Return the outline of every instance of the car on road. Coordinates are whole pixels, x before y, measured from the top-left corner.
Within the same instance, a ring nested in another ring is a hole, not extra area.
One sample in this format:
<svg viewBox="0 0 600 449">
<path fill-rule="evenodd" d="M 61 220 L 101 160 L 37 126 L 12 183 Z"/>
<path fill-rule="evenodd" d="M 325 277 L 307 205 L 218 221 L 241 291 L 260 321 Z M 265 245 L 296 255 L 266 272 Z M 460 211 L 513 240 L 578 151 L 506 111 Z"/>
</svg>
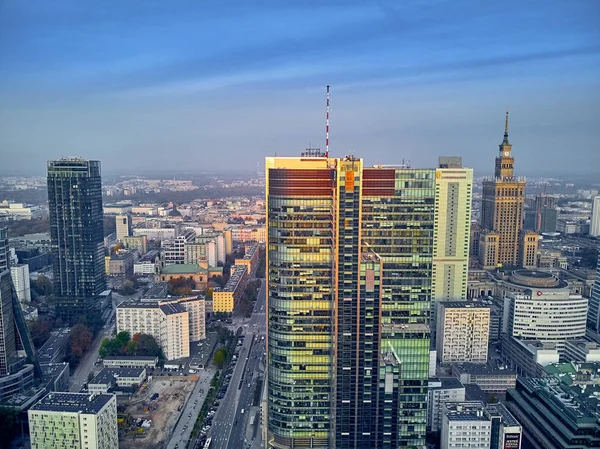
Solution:
<svg viewBox="0 0 600 449">
<path fill-rule="evenodd" d="M 244 414 L 245 410 L 243 407 L 241 410 L 241 414 Z"/>
</svg>

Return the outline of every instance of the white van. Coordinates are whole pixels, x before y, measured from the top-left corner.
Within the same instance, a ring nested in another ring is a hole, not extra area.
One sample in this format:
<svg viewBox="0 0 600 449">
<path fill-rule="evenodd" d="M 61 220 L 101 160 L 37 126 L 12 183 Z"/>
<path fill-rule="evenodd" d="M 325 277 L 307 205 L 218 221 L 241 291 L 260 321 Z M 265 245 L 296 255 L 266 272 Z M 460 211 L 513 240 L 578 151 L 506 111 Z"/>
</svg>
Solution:
<svg viewBox="0 0 600 449">
<path fill-rule="evenodd" d="M 241 414 L 244 414 L 245 410 L 246 409 L 242 409 L 241 412 Z"/>
</svg>

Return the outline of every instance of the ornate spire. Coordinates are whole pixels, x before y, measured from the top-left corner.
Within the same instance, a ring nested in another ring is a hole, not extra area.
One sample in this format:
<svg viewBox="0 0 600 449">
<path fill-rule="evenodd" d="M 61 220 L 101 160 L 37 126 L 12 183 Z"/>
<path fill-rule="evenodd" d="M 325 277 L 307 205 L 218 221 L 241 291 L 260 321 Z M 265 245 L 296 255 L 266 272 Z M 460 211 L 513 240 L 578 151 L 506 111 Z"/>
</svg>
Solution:
<svg viewBox="0 0 600 449">
<path fill-rule="evenodd" d="M 510 112 L 506 111 L 505 126 L 505 130 L 503 144 L 508 144 L 508 123 L 509 113 Z"/>
</svg>

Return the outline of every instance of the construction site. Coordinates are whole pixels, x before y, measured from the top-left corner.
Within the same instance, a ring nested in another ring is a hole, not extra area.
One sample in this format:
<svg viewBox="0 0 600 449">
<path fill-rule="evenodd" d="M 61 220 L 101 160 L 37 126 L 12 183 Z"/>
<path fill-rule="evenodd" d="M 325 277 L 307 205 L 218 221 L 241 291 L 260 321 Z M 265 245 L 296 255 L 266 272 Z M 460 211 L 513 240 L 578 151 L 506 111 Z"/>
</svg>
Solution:
<svg viewBox="0 0 600 449">
<path fill-rule="evenodd" d="M 143 385 L 137 393 L 127 402 L 119 406 L 118 422 L 119 428 L 119 447 L 127 449 L 138 449 L 140 442 L 146 449 L 156 449 L 164 447 L 170 436 L 170 432 L 174 427 L 179 416 L 179 412 L 187 400 L 195 385 L 197 380 L 194 376 L 170 378 L 157 377 L 151 382 Z"/>
</svg>

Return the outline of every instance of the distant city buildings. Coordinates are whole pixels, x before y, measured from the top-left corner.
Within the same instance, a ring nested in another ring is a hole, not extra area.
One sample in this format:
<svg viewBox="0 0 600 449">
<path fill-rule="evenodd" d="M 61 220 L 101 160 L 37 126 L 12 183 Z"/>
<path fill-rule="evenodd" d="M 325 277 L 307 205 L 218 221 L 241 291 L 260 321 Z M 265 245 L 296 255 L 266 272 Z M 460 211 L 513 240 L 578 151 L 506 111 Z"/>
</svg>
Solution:
<svg viewBox="0 0 600 449">
<path fill-rule="evenodd" d="M 70 318 L 83 313 L 91 307 L 97 305 L 94 300 L 106 287 L 104 256 L 104 235 L 100 162 L 74 158 L 66 158 L 48 162 L 47 169 L 48 191 L 54 274 L 53 278 L 57 312 L 63 317 Z"/>
<path fill-rule="evenodd" d="M 82 393 L 50 393 L 32 407 L 28 412 L 29 427 L 32 449 L 72 448 L 77 449 L 118 449 L 117 405 L 116 396 L 112 394 L 102 394 L 98 395 Z"/>
<path fill-rule="evenodd" d="M 43 210 L 38 206 L 27 205 L 22 203 L 16 203 L 5 200 L 0 202 L 0 219 L 17 220 L 28 220 L 43 217 L 45 214 Z"/>
</svg>

